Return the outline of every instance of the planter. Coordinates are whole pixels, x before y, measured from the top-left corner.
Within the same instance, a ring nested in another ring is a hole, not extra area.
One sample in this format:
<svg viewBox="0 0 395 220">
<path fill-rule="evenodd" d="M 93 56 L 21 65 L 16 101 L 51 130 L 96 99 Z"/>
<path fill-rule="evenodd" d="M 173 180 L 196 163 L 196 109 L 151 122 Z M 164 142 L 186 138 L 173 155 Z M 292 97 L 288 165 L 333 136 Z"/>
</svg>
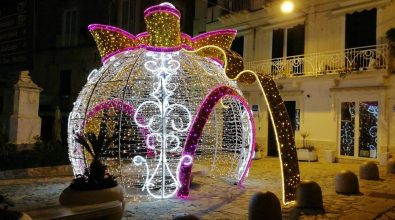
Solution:
<svg viewBox="0 0 395 220">
<path fill-rule="evenodd" d="M 261 151 L 256 151 L 253 158 L 254 160 L 261 159 L 262 155 L 261 157 Z"/>
<path fill-rule="evenodd" d="M 123 188 L 119 185 L 111 188 L 106 189 L 94 190 L 74 190 L 68 187 L 62 192 L 59 198 L 59 201 L 62 206 L 79 206 L 96 204 L 109 202 L 114 201 L 118 201 L 122 202 L 122 212 L 116 213 L 108 219 L 121 219 L 123 214 L 124 207 L 124 192 Z"/>
<path fill-rule="evenodd" d="M 333 150 L 325 150 L 324 153 L 324 158 L 326 162 L 331 163 L 335 162 L 336 158 L 335 155 L 335 151 Z"/>
<path fill-rule="evenodd" d="M 385 165 L 383 166 L 387 165 L 389 156 L 389 152 L 381 152 L 383 153 L 379 154 L 379 164 L 381 165 Z"/>
<path fill-rule="evenodd" d="M 299 161 L 317 161 L 317 155 L 316 151 L 310 151 L 306 149 L 297 149 L 297 156 Z"/>
</svg>

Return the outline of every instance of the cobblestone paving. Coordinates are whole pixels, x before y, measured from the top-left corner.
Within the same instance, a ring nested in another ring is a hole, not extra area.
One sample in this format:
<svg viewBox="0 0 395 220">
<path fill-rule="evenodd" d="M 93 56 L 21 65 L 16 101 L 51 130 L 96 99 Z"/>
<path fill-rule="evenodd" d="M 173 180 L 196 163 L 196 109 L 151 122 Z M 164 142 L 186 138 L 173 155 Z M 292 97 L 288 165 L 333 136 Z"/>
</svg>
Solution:
<svg viewBox="0 0 395 220">
<path fill-rule="evenodd" d="M 274 158 L 264 158 L 259 160 L 254 160 L 248 177 L 243 187 L 239 187 L 221 180 L 204 177 L 195 177 L 191 193 L 191 198 L 186 200 L 172 199 L 152 201 L 142 201 L 138 202 L 128 199 L 123 219 L 171 219 L 178 215 L 193 214 L 203 219 L 247 219 L 248 201 L 254 193 L 260 191 L 270 191 L 274 193 L 281 199 L 281 177 L 278 159 Z M 293 207 L 283 207 L 283 219 L 376 219 L 384 220 L 389 219 L 395 219 L 395 175 L 386 173 L 385 167 L 380 167 L 380 181 L 359 180 L 361 194 L 348 196 L 335 193 L 334 178 L 339 171 L 346 169 L 358 174 L 359 164 L 330 163 L 310 162 L 300 162 L 301 180 L 312 180 L 317 182 L 321 187 L 323 194 L 325 213 L 317 215 L 300 212 Z M 70 183 L 71 177 L 65 178 L 32 179 L 16 180 L 0 180 L 0 194 L 5 194 L 17 204 L 16 208 L 20 210 L 29 210 L 58 204 L 58 197 L 61 191 Z"/>
</svg>

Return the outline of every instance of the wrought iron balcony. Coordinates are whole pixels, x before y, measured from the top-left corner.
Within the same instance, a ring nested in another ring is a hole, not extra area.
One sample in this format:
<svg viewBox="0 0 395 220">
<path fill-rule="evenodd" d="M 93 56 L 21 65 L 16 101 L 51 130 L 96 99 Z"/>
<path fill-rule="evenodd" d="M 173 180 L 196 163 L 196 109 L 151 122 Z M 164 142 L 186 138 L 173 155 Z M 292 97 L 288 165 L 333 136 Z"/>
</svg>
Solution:
<svg viewBox="0 0 395 220">
<path fill-rule="evenodd" d="M 265 74 L 271 74 L 274 79 L 307 76 L 316 76 L 330 74 L 338 74 L 341 76 L 355 72 L 378 70 L 387 70 L 387 62 L 388 46 L 385 44 L 362 47 L 353 48 L 342 50 L 300 55 L 274 59 L 245 62 L 245 69 L 250 69 Z"/>
</svg>

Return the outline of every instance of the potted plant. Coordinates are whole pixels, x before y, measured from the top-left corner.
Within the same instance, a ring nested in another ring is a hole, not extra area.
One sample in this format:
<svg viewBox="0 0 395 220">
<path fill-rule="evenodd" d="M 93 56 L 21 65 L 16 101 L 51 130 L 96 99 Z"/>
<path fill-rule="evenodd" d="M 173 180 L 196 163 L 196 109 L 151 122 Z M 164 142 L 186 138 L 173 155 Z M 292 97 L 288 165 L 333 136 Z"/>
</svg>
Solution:
<svg viewBox="0 0 395 220">
<path fill-rule="evenodd" d="M 5 197 L 1 195 L 0 196 L 0 219 L 15 220 L 31 220 L 31 218 L 25 213 L 13 210 L 10 210 L 7 208 L 12 207 L 16 205 L 12 202 L 12 201 Z"/>
<path fill-rule="evenodd" d="M 61 193 L 59 200 L 61 205 L 67 206 L 88 205 L 113 201 L 119 200 L 124 207 L 123 187 L 119 186 L 113 175 L 106 173 L 106 165 L 101 162 L 101 157 L 105 149 L 107 149 L 113 142 L 116 138 L 116 135 L 107 138 L 104 131 L 100 131 L 98 136 L 91 132 L 86 133 L 85 135 L 75 134 L 75 141 L 85 148 L 83 149 L 91 156 L 92 160 L 89 167 L 83 175 L 78 175 L 68 187 Z M 122 213 L 116 213 L 121 216 L 115 216 L 111 219 L 117 219 L 122 217 Z"/>
<path fill-rule="evenodd" d="M 306 132 L 301 132 L 301 136 L 303 140 L 302 139 L 303 143 L 302 141 L 303 145 L 302 149 L 303 148 L 307 147 L 306 146 L 306 138 L 310 135 Z"/>
<path fill-rule="evenodd" d="M 386 38 L 388 42 L 389 49 L 388 60 L 388 68 L 390 73 L 395 73 L 395 28 L 390 28 L 386 33 Z"/>
<path fill-rule="evenodd" d="M 306 139 L 309 135 L 307 132 L 302 132 L 301 135 L 303 140 L 302 141 L 303 145 L 301 148 L 297 148 L 297 152 L 298 160 L 305 161 L 317 161 L 317 155 L 314 146 L 307 144 Z"/>
</svg>

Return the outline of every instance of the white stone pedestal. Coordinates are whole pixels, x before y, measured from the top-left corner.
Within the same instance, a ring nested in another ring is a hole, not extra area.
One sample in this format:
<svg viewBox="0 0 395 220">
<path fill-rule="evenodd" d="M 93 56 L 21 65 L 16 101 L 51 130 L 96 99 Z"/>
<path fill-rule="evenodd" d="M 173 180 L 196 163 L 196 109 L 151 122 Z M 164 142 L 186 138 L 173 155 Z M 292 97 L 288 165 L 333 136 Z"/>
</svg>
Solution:
<svg viewBox="0 0 395 220">
<path fill-rule="evenodd" d="M 336 157 L 335 156 L 335 151 L 333 150 L 325 150 L 324 153 L 324 158 L 325 162 L 331 163 L 335 162 Z"/>
<path fill-rule="evenodd" d="M 310 151 L 306 149 L 297 149 L 297 156 L 299 161 L 309 161 L 309 162 L 313 161 L 317 161 L 317 155 L 316 151 Z"/>
<path fill-rule="evenodd" d="M 254 160 L 261 159 L 262 155 L 261 157 L 261 151 L 257 150 L 259 151 L 256 151 L 253 158 Z"/>
<path fill-rule="evenodd" d="M 379 154 L 379 164 L 381 165 L 385 165 L 383 166 L 387 165 L 389 156 L 389 152 L 381 152 L 383 153 Z"/>
<path fill-rule="evenodd" d="M 14 144 L 30 144 L 35 143 L 34 137 L 40 136 L 41 132 L 41 119 L 38 115 L 39 103 L 39 95 L 42 89 L 35 84 L 31 79 L 29 75 L 29 71 L 21 71 L 20 76 L 18 82 L 14 86 L 14 98 L 13 113 L 10 118 L 10 122 L 9 141 Z"/>
</svg>

